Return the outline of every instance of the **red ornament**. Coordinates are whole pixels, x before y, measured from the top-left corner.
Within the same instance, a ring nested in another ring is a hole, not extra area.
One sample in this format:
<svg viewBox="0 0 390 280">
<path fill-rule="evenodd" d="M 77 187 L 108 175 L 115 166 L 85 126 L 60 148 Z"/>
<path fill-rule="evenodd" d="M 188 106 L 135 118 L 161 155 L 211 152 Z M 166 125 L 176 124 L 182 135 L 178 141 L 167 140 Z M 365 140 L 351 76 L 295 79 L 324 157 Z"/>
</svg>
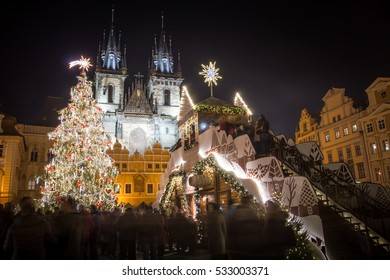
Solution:
<svg viewBox="0 0 390 280">
<path fill-rule="evenodd" d="M 82 187 L 80 186 L 82 185 L 80 181 L 78 181 L 77 184 L 78 187 Z"/>
</svg>

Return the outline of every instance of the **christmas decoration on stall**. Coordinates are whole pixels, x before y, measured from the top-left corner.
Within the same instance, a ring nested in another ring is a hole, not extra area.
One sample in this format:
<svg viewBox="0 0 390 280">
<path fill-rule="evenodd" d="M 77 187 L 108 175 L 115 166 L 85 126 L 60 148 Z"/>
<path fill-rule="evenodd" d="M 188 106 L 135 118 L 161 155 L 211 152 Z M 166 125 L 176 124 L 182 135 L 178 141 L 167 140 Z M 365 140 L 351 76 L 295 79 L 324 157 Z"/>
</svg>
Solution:
<svg viewBox="0 0 390 280">
<path fill-rule="evenodd" d="M 228 172 L 219 167 L 214 157 L 211 156 L 197 162 L 193 167 L 192 171 L 194 174 L 201 175 L 207 170 L 213 169 L 229 186 L 232 189 L 237 193 L 238 197 L 251 196 L 249 192 L 239 183 L 235 177 Z M 204 228 L 201 217 L 201 208 L 200 204 L 201 196 L 201 189 L 195 185 L 195 196 L 194 194 L 195 202 L 195 219 L 197 220 L 198 230 L 198 243 L 202 243 L 204 238 L 203 237 Z"/>
<path fill-rule="evenodd" d="M 102 109 L 98 107 L 92 91 L 92 82 L 88 80 L 86 72 L 91 65 L 88 59 L 81 57 L 81 59 L 70 63 L 70 68 L 77 65 L 81 71 L 77 84 L 70 92 L 71 97 L 68 106 L 59 111 L 60 125 L 56 127 L 54 131 L 48 134 L 50 140 L 54 142 L 50 152 L 55 156 L 45 168 L 45 173 L 41 178 L 44 184 L 41 188 L 43 207 L 52 207 L 59 206 L 62 200 L 71 197 L 79 204 L 88 206 L 93 204 L 103 209 L 111 209 L 115 207 L 117 202 L 114 189 L 114 180 L 118 173 L 111 159 L 105 152 L 112 145 L 104 131 L 102 120 Z"/>
<path fill-rule="evenodd" d="M 161 209 L 165 211 L 168 215 L 171 214 L 172 209 L 173 195 L 175 194 L 175 190 L 179 191 L 180 195 L 182 209 L 178 209 L 183 212 L 188 212 L 188 207 L 187 202 L 185 194 L 186 178 L 186 174 L 184 170 L 179 170 L 171 173 L 169 176 L 168 182 L 165 188 L 165 190 L 160 200 L 160 205 Z"/>
<path fill-rule="evenodd" d="M 207 65 L 201 64 L 202 68 L 203 68 L 201 72 L 198 73 L 201 75 L 203 75 L 204 79 L 205 79 L 204 82 L 207 83 L 210 88 L 211 96 L 213 96 L 213 92 L 212 90 L 213 84 L 216 85 L 217 85 L 217 80 L 222 79 L 218 72 L 219 70 L 220 69 L 215 67 L 216 62 L 209 62 L 209 65 Z"/>
</svg>

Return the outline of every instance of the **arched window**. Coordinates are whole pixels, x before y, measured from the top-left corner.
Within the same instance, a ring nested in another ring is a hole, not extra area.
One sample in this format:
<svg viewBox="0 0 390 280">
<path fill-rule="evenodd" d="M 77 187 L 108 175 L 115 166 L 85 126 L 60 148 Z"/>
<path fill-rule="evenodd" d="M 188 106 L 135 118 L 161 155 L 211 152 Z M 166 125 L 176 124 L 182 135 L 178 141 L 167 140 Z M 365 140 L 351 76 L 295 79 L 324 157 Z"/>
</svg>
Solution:
<svg viewBox="0 0 390 280">
<path fill-rule="evenodd" d="M 30 161 L 34 162 L 38 161 L 38 150 L 34 147 L 31 152 Z"/>
<path fill-rule="evenodd" d="M 114 90 L 114 86 L 110 84 L 108 87 L 108 103 L 113 103 Z"/>
<path fill-rule="evenodd" d="M 171 105 L 170 102 L 170 90 L 164 90 L 164 105 Z"/>
<path fill-rule="evenodd" d="M 28 190 L 34 190 L 35 188 L 35 181 L 33 178 L 29 180 L 28 183 Z"/>
</svg>

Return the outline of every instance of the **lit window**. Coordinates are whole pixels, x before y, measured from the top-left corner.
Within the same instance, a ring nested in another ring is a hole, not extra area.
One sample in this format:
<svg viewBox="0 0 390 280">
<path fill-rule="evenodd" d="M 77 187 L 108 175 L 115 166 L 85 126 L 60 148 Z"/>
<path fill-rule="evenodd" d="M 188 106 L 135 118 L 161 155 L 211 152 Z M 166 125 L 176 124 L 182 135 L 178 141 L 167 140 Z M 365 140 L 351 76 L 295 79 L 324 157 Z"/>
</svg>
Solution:
<svg viewBox="0 0 390 280">
<path fill-rule="evenodd" d="M 28 190 L 34 190 L 35 188 L 35 180 L 34 179 L 30 179 L 28 182 Z"/>
<path fill-rule="evenodd" d="M 381 173 L 380 168 L 374 168 L 375 181 L 381 181 Z"/>
<path fill-rule="evenodd" d="M 370 143 L 370 150 L 372 154 L 378 153 L 377 152 L 377 147 L 376 143 Z"/>
<path fill-rule="evenodd" d="M 352 132 L 357 132 L 358 130 L 357 124 L 353 124 L 352 127 Z"/>
<path fill-rule="evenodd" d="M 335 130 L 335 138 L 338 139 L 339 139 L 341 135 L 340 133 L 341 132 L 337 130 L 336 132 Z"/>
<path fill-rule="evenodd" d="M 0 157 L 3 157 L 4 155 L 4 144 L 0 144 Z"/>
<path fill-rule="evenodd" d="M 366 126 L 367 130 L 367 133 L 369 133 L 373 132 L 373 127 L 372 123 L 368 123 Z"/>
<path fill-rule="evenodd" d="M 155 168 L 158 169 L 160 168 L 160 165 L 159 164 L 155 164 Z"/>
<path fill-rule="evenodd" d="M 386 128 L 385 125 L 385 120 L 383 119 L 381 120 L 379 120 L 378 123 L 379 130 L 382 130 Z"/>
<path fill-rule="evenodd" d="M 147 184 L 147 193 L 153 193 L 153 184 Z"/>
<path fill-rule="evenodd" d="M 127 169 L 127 164 L 125 163 L 122 164 L 122 169 Z"/>
<path fill-rule="evenodd" d="M 325 141 L 328 142 L 330 141 L 330 136 L 331 135 L 327 134 L 325 136 Z"/>
<path fill-rule="evenodd" d="M 148 169 L 152 169 L 152 164 L 148 164 Z"/>
<path fill-rule="evenodd" d="M 344 128 L 343 131 L 345 136 L 348 135 L 349 135 L 349 129 L 348 128 Z"/>
<path fill-rule="evenodd" d="M 390 150 L 389 141 L 388 139 L 384 139 L 383 141 L 382 139 L 382 145 L 383 151 L 388 151 Z"/>
</svg>

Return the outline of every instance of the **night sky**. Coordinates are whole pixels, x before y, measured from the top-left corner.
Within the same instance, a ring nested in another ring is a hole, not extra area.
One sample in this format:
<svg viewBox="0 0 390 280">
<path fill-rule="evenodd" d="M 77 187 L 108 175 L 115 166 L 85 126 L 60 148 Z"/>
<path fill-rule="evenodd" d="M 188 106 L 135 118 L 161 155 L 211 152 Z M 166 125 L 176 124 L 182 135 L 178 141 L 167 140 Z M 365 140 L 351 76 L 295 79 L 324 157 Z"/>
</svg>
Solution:
<svg viewBox="0 0 390 280">
<path fill-rule="evenodd" d="M 104 29 L 109 30 L 111 19 L 111 6 L 115 4 L 115 28 L 122 31 L 122 41 L 127 44 L 128 73 L 131 77 L 137 72 L 146 73 L 155 34 L 159 35 L 161 30 L 161 11 L 164 11 L 164 23 L 166 34 L 171 35 L 174 55 L 180 50 L 184 81 L 195 102 L 201 101 L 209 96 L 209 89 L 199 74 L 202 65 L 215 60 L 223 78 L 214 89 L 214 96 L 231 101 L 238 90 L 256 116 L 262 113 L 269 119 L 273 133 L 292 137 L 299 120 L 301 109 L 306 108 L 312 113 L 319 113 L 323 105 L 322 98 L 330 87 L 346 88 L 346 94 L 356 99 L 363 105 L 366 101 L 365 90 L 377 77 L 390 76 L 390 5 L 382 1 L 368 1 L 364 4 L 353 1 L 348 5 L 334 1 L 291 1 L 284 3 L 277 1 L 236 1 L 232 4 L 221 5 L 219 1 L 137 1 L 76 1 L 70 0 L 45 3 L 15 1 L 1 8 L 1 70 L 0 111 L 16 116 L 19 123 L 28 123 L 33 121 L 47 95 L 68 98 L 70 87 L 76 84 L 77 69 L 67 69 L 67 63 L 82 56 L 91 57 L 93 65 Z M 88 75 L 93 79 L 93 72 Z"/>
</svg>

